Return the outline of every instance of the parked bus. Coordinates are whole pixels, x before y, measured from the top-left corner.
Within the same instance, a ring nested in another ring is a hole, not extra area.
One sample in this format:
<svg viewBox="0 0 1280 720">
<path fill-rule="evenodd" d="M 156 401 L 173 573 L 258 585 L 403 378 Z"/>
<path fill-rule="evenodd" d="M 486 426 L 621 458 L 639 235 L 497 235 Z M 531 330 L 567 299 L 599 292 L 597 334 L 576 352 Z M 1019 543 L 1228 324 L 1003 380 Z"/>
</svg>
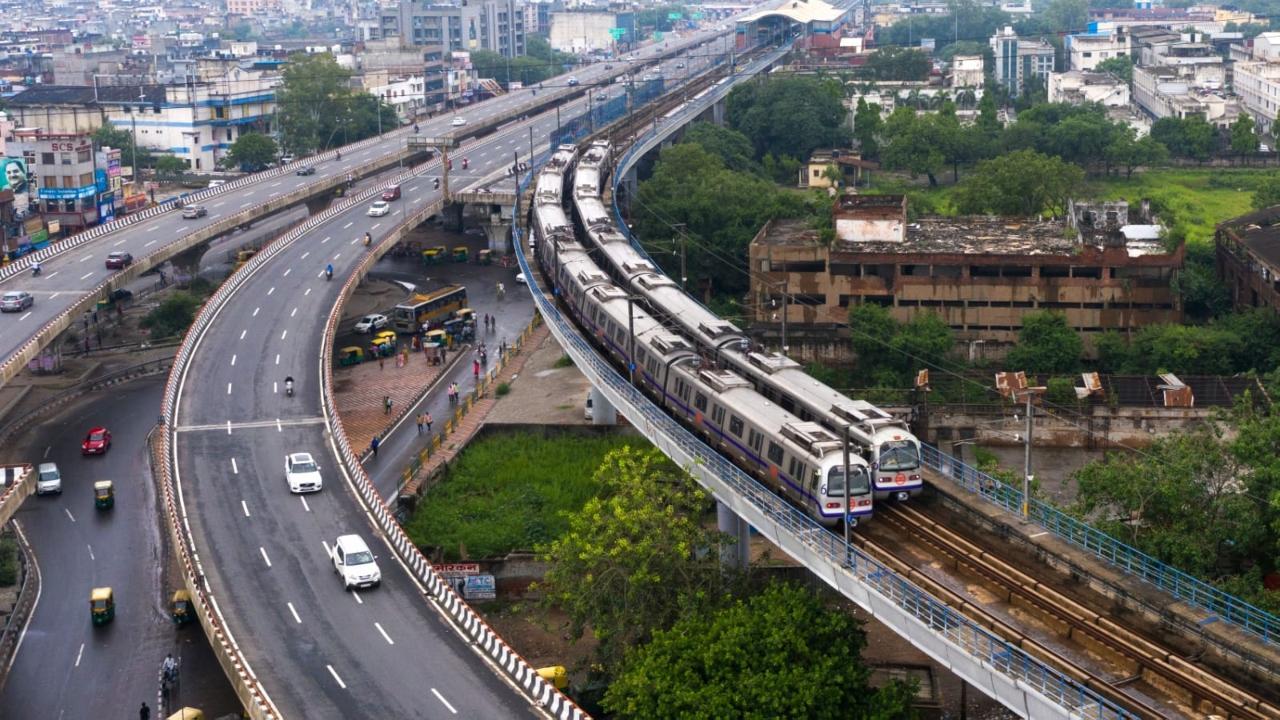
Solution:
<svg viewBox="0 0 1280 720">
<path fill-rule="evenodd" d="M 466 291 L 464 286 L 453 285 L 425 294 L 416 294 L 408 302 L 397 305 L 393 310 L 392 325 L 396 332 L 410 334 L 417 332 L 425 325 L 435 321 L 442 321 L 448 319 L 460 309 L 467 307 Z"/>
</svg>

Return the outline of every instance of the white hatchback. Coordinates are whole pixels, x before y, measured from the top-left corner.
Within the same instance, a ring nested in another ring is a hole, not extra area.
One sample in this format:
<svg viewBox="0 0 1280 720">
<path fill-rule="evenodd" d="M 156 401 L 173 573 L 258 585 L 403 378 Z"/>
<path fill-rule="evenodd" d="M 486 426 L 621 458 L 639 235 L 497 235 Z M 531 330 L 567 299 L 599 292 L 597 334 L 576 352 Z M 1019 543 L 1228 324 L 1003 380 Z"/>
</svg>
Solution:
<svg viewBox="0 0 1280 720">
<path fill-rule="evenodd" d="M 365 542 L 359 535 L 352 534 L 338 537 L 331 552 L 331 557 L 335 571 L 342 579 L 345 589 L 378 586 L 381 581 L 381 574 L 376 562 L 377 558 L 373 554 Z"/>
<path fill-rule="evenodd" d="M 389 215 L 391 207 L 388 202 L 379 200 L 371 204 L 366 214 L 371 217 L 379 217 Z"/>
<path fill-rule="evenodd" d="M 451 120 L 451 125 L 456 127 L 463 126 L 466 124 L 465 118 L 461 116 L 456 116 Z"/>
<path fill-rule="evenodd" d="M 59 469 L 55 463 L 42 463 L 38 466 L 37 473 L 37 494 L 56 493 L 61 494 L 62 490 L 61 485 L 61 477 Z"/>
<path fill-rule="evenodd" d="M 322 490 L 322 481 L 317 464 L 309 453 L 302 452 L 286 455 L 286 479 L 291 493 L 316 492 Z"/>
</svg>

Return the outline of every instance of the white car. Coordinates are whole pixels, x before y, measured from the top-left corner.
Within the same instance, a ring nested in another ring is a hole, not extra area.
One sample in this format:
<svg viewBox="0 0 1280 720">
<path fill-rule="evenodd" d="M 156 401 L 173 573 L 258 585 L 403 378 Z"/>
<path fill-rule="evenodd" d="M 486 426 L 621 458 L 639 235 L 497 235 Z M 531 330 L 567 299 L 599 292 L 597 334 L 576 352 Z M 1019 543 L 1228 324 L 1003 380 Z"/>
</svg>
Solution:
<svg viewBox="0 0 1280 720">
<path fill-rule="evenodd" d="M 519 284 L 527 284 L 527 280 L 524 273 L 518 273 L 515 278 L 515 281 Z"/>
<path fill-rule="evenodd" d="M 371 217 L 379 217 L 389 215 L 391 208 L 390 203 L 380 200 L 371 204 L 366 214 Z"/>
<path fill-rule="evenodd" d="M 42 495 L 48 493 L 54 493 L 61 494 L 62 490 L 61 485 L 61 477 L 59 469 L 55 463 L 42 463 L 38 466 L 37 473 L 37 494 Z"/>
<path fill-rule="evenodd" d="M 381 577 L 376 558 L 360 536 L 352 534 L 338 537 L 335 541 L 331 556 L 335 572 L 342 578 L 345 589 L 376 586 L 380 584 Z"/>
<path fill-rule="evenodd" d="M 25 291 L 9 291 L 0 296 L 0 312 L 19 312 L 25 309 L 32 307 L 34 303 L 34 299 L 32 295 Z"/>
<path fill-rule="evenodd" d="M 460 116 L 456 116 L 451 120 L 451 125 L 456 127 L 465 125 L 466 121 L 464 117 Z"/>
<path fill-rule="evenodd" d="M 316 492 L 322 490 L 322 480 L 319 472 L 319 468 L 310 454 L 305 452 L 289 454 L 286 458 L 286 478 L 291 493 Z"/>
<path fill-rule="evenodd" d="M 388 318 L 381 314 L 371 314 L 363 317 L 355 324 L 354 329 L 356 332 L 366 334 L 384 328 L 388 323 Z"/>
</svg>

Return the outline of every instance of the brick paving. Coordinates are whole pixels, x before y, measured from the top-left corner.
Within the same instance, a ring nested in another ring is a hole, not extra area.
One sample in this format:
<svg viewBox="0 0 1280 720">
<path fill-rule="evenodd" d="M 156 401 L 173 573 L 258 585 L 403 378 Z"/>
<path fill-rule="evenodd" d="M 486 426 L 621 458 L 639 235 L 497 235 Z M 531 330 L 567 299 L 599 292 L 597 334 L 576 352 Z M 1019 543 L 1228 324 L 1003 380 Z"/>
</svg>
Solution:
<svg viewBox="0 0 1280 720">
<path fill-rule="evenodd" d="M 368 359 L 359 365 L 336 368 L 334 372 L 335 404 L 339 412 L 339 420 L 346 432 L 353 448 L 360 452 L 368 448 L 375 434 L 384 434 L 405 409 L 413 404 L 440 375 L 444 366 L 429 364 L 426 353 L 409 351 L 407 365 L 399 368 L 395 357 L 386 357 L 381 368 L 378 359 Z M 390 413 L 384 412 L 384 399 L 387 395 L 393 400 Z M 452 362 L 457 353 L 450 353 L 448 360 Z M 402 341 L 401 348 L 408 344 Z"/>
<path fill-rule="evenodd" d="M 497 402 L 495 394 L 491 391 L 472 405 L 469 411 L 464 411 L 460 420 L 450 433 L 445 435 L 439 449 L 433 452 L 400 492 L 404 495 L 417 495 L 423 482 L 432 476 L 437 469 L 454 458 L 469 441 L 479 428 L 484 424 L 489 413 Z M 504 382 L 510 382 L 515 375 L 520 373 L 529 357 L 551 335 L 544 324 L 539 324 L 528 337 L 519 352 L 515 352 L 507 363 L 497 374 L 492 387 Z M 441 427 L 452 418 L 439 417 L 436 421 Z"/>
</svg>

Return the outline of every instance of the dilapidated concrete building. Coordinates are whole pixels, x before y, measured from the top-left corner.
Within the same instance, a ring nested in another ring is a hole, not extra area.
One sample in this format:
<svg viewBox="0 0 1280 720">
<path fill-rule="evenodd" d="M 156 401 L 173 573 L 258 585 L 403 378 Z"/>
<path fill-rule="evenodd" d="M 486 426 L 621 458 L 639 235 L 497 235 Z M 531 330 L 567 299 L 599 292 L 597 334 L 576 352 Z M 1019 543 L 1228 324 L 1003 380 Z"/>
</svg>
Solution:
<svg viewBox="0 0 1280 720">
<path fill-rule="evenodd" d="M 1235 308 L 1268 307 L 1280 311 L 1280 205 L 1250 213 L 1218 224 L 1215 235 L 1216 265 L 1219 277 L 1230 291 Z"/>
<path fill-rule="evenodd" d="M 1024 314 L 1038 310 L 1058 311 L 1089 341 L 1106 330 L 1126 332 L 1149 324 L 1182 322 L 1183 312 L 1173 283 L 1183 264 L 1184 246 L 1166 250 L 1156 225 L 1130 223 L 1128 203 L 1073 204 L 1066 220 L 975 217 L 909 219 L 903 195 L 846 195 L 836 198 L 831 214 L 835 237 L 829 245 L 805 220 L 783 220 L 768 222 L 751 243 L 753 327 L 766 342 L 778 343 L 784 311 L 792 353 L 811 359 L 844 360 L 848 355 L 846 320 L 850 305 L 873 303 L 890 308 L 894 317 L 903 322 L 922 312 L 938 313 L 953 330 L 959 343 L 982 344 L 980 355 L 997 356 L 1017 339 Z"/>
</svg>

